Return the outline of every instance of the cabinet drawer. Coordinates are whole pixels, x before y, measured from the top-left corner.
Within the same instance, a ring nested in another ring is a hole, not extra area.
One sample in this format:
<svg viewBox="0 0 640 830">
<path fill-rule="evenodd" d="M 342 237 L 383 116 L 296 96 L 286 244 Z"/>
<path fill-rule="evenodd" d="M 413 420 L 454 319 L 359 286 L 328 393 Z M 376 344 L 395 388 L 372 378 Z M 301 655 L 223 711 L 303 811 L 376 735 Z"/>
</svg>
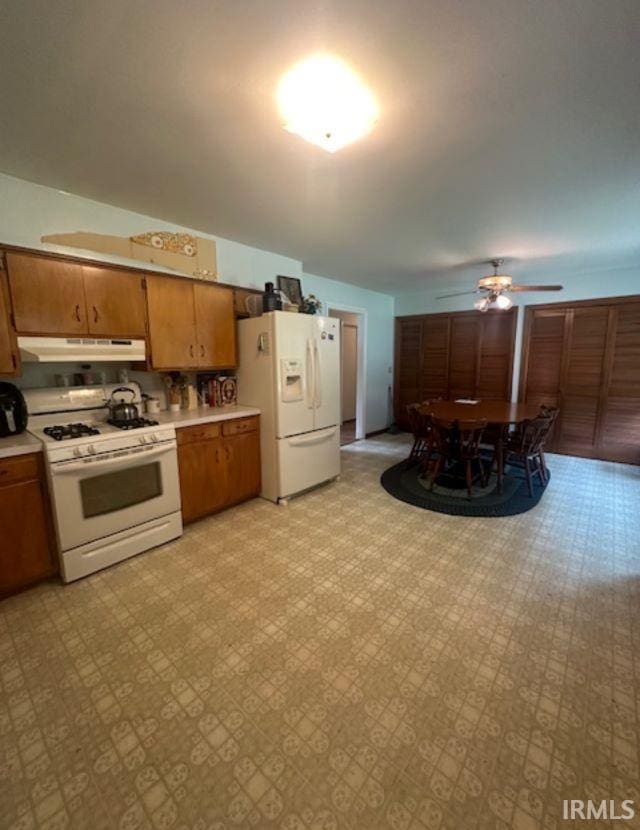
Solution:
<svg viewBox="0 0 640 830">
<path fill-rule="evenodd" d="M 251 417 L 234 419 L 228 421 L 224 421 L 222 425 L 222 434 L 226 436 L 242 434 L 259 430 L 258 429 L 258 419 L 255 415 Z"/>
<path fill-rule="evenodd" d="M 220 436 L 220 424 L 216 423 L 210 423 L 189 427 L 178 428 L 176 431 L 177 445 L 182 445 L 216 438 Z"/>
<path fill-rule="evenodd" d="M 30 454 L 0 459 L 0 486 L 10 483 L 30 479 L 39 479 L 39 459 L 38 454 Z"/>
</svg>

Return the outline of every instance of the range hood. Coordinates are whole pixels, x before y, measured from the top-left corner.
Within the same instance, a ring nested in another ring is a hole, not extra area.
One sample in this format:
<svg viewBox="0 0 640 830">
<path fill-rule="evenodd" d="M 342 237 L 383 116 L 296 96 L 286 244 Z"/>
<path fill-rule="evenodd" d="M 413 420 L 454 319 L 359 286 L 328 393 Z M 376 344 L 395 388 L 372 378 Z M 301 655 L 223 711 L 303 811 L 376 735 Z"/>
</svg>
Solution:
<svg viewBox="0 0 640 830">
<path fill-rule="evenodd" d="M 143 339 L 72 338 L 52 337 L 18 337 L 18 344 L 23 362 L 53 363 L 68 362 L 76 363 L 142 361 L 146 360 L 145 343 Z"/>
</svg>

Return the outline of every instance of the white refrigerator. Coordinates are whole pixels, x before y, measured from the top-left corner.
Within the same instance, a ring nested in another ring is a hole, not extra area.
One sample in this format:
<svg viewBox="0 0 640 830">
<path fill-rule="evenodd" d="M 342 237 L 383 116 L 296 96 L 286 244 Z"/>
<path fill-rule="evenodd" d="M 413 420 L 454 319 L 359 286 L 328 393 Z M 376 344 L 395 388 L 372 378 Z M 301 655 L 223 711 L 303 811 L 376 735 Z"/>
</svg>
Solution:
<svg viewBox="0 0 640 830">
<path fill-rule="evenodd" d="M 261 495 L 275 503 L 338 476 L 340 472 L 340 327 L 338 319 L 313 315 L 276 311 L 238 322 L 239 353 L 238 390 L 238 403 L 260 408 L 262 479 Z"/>
</svg>

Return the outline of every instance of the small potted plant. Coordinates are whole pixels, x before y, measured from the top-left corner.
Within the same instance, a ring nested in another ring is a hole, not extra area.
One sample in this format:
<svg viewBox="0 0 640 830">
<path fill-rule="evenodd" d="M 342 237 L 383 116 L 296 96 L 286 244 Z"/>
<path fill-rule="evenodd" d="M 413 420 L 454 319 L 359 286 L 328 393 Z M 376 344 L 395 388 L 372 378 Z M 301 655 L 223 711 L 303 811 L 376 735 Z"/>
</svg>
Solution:
<svg viewBox="0 0 640 830">
<path fill-rule="evenodd" d="M 316 314 L 320 312 L 322 307 L 321 301 L 313 294 L 309 294 L 307 297 L 303 297 L 302 306 L 302 312 L 306 314 Z"/>
</svg>

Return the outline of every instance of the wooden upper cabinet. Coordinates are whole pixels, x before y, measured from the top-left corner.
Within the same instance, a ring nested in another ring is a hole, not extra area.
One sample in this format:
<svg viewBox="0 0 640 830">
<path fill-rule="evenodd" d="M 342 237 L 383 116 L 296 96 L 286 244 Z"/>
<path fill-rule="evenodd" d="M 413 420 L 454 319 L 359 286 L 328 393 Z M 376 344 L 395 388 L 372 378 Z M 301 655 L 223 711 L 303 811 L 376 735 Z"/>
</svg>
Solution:
<svg viewBox="0 0 640 830">
<path fill-rule="evenodd" d="M 19 353 L 17 347 L 15 334 L 11 325 L 9 295 L 5 271 L 0 270 L 0 375 L 14 375 L 19 373 Z"/>
<path fill-rule="evenodd" d="M 90 334 L 109 336 L 116 336 L 144 338 L 146 333 L 146 310 L 143 277 L 118 269 L 82 265 L 84 281 L 88 330 Z"/>
<path fill-rule="evenodd" d="M 221 286 L 194 283 L 196 324 L 198 343 L 198 365 L 203 368 L 231 368 L 237 365 L 236 346 L 236 338 L 233 290 Z"/>
<path fill-rule="evenodd" d="M 152 368 L 160 370 L 198 368 L 196 319 L 193 283 L 187 279 L 158 276 L 149 276 L 147 280 L 147 294 L 149 341 Z"/>
<path fill-rule="evenodd" d="M 82 266 L 77 263 L 26 254 L 9 252 L 6 256 L 10 290 L 12 300 L 16 331 L 25 334 L 77 334 L 88 333 Z"/>
</svg>

